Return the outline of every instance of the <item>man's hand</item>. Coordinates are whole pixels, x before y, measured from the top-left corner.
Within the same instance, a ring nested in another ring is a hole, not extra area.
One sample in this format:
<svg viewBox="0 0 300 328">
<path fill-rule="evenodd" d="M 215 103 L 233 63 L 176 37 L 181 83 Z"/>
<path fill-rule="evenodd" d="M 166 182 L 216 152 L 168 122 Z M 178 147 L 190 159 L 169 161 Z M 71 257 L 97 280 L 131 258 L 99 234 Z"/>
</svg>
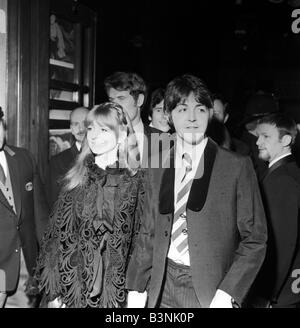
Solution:
<svg viewBox="0 0 300 328">
<path fill-rule="evenodd" d="M 219 289 L 218 289 L 210 305 L 210 308 L 233 308 L 232 303 L 232 298 L 230 295 L 223 291 Z"/>
<path fill-rule="evenodd" d="M 127 304 L 127 308 L 144 308 L 146 304 L 147 297 L 147 293 L 146 291 L 142 293 L 135 291 L 129 291 L 128 294 Z"/>
<path fill-rule="evenodd" d="M 62 303 L 61 299 L 59 298 L 55 298 L 57 299 L 52 300 L 54 301 L 48 302 L 48 308 L 66 308 L 66 305 Z"/>
</svg>

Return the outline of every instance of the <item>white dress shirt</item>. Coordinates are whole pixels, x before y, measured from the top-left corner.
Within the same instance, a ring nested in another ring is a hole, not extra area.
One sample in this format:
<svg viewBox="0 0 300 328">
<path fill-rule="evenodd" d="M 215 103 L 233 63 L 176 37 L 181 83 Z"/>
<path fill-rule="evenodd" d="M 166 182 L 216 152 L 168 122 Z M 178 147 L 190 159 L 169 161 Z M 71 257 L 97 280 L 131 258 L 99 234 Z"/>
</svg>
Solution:
<svg viewBox="0 0 300 328">
<path fill-rule="evenodd" d="M 142 122 L 142 120 L 140 120 L 139 123 L 138 123 L 134 126 L 133 127 L 137 141 L 138 146 L 140 154 L 140 158 L 142 161 L 143 156 L 144 140 L 145 136 L 144 135 L 144 126 Z"/>
<path fill-rule="evenodd" d="M 7 176 L 7 169 L 8 171 L 7 160 L 5 154 L 5 153 L 2 149 L 0 152 L 0 164 L 1 164 L 4 171 L 6 178 Z"/>
</svg>

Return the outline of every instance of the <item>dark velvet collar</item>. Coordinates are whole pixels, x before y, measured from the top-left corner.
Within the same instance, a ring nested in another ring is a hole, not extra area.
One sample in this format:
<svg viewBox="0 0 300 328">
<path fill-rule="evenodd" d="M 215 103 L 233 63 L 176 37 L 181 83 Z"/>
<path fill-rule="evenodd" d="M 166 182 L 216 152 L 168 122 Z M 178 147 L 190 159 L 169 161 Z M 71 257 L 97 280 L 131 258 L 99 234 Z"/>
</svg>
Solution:
<svg viewBox="0 0 300 328">
<path fill-rule="evenodd" d="M 203 207 L 205 203 L 207 196 L 209 184 L 216 155 L 217 151 L 217 146 L 215 142 L 210 139 L 209 138 L 198 167 L 196 175 L 200 178 L 193 180 L 189 197 L 187 204 L 187 208 L 191 210 L 196 212 L 200 211 Z M 174 165 L 175 151 L 173 146 L 170 152 L 170 168 L 165 169 L 163 173 L 161 183 L 159 197 L 159 212 L 162 214 L 174 213 L 174 190 L 175 170 Z"/>
</svg>

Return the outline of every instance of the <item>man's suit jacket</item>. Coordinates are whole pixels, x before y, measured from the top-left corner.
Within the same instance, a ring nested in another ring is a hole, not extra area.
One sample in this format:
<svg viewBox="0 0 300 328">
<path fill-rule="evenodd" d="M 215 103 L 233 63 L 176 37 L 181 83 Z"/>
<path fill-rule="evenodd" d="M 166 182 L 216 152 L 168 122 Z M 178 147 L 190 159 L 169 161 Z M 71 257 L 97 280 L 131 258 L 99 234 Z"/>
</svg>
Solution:
<svg viewBox="0 0 300 328">
<path fill-rule="evenodd" d="M 76 158 L 79 153 L 75 143 L 74 143 L 71 148 L 65 150 L 58 154 L 54 156 L 50 159 L 46 181 L 46 193 L 48 201 L 50 208 L 54 205 L 55 202 L 58 198 L 62 185 L 62 179 L 75 162 Z"/>
<path fill-rule="evenodd" d="M 276 162 L 268 171 L 262 182 L 262 195 L 267 217 L 269 236 L 268 246 L 265 261 L 255 283 L 256 292 L 259 296 L 263 296 L 272 301 L 281 305 L 290 305 L 300 302 L 300 295 L 292 291 L 292 284 L 296 277 L 291 277 L 293 270 L 300 268 L 300 230 L 299 226 L 300 222 L 299 212 L 300 208 L 300 169 L 297 165 L 294 157 L 290 155 Z"/>
<path fill-rule="evenodd" d="M 263 261 L 265 255 L 267 232 L 264 212 L 256 178 L 250 159 L 233 153 L 219 147 L 213 141 L 209 139 L 198 168 L 199 171 L 205 169 L 201 179 L 194 179 L 187 204 L 187 218 L 189 250 L 193 284 L 198 298 L 202 307 L 209 307 L 215 293 L 218 288 L 228 293 L 240 304 L 248 291 Z M 175 170 L 172 166 L 174 159 L 174 147 L 166 161 L 171 164 L 171 168 L 148 170 L 149 177 L 147 188 L 147 201 L 144 207 L 144 215 L 139 236 L 127 272 L 127 289 L 141 291 L 148 290 L 148 307 L 156 307 L 165 272 L 166 260 L 169 248 L 174 210 L 174 184 Z"/>
<path fill-rule="evenodd" d="M 165 135 L 161 131 L 155 128 L 149 126 L 143 123 L 144 127 L 144 135 L 145 135 L 143 148 L 142 163 L 142 168 L 146 168 L 150 167 L 151 163 L 151 157 L 156 156 L 162 149 L 162 143 L 159 139 L 161 135 Z"/>
<path fill-rule="evenodd" d="M 6 291 L 12 291 L 17 287 L 20 263 L 20 251 L 22 247 L 28 272 L 32 277 L 36 263 L 36 259 L 38 252 L 38 245 L 42 238 L 48 219 L 49 212 L 42 184 L 33 158 L 27 150 L 6 145 L 4 149 L 11 180 L 14 199 L 16 210 L 16 214 L 1 191 L 0 192 L 0 270 L 5 273 L 5 280 Z"/>
</svg>

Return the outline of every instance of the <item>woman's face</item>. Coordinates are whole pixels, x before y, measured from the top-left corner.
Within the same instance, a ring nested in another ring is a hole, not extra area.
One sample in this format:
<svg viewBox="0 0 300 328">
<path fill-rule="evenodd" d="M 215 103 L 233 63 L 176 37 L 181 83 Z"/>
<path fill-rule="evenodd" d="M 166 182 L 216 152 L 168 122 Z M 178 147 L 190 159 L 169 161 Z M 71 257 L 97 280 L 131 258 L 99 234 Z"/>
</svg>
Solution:
<svg viewBox="0 0 300 328">
<path fill-rule="evenodd" d="M 88 144 L 92 152 L 96 155 L 102 155 L 109 152 L 115 148 L 118 142 L 117 137 L 115 131 L 114 131 L 108 127 L 103 125 L 101 125 L 95 121 L 94 121 L 88 126 L 87 131 L 87 138 Z"/>
</svg>

